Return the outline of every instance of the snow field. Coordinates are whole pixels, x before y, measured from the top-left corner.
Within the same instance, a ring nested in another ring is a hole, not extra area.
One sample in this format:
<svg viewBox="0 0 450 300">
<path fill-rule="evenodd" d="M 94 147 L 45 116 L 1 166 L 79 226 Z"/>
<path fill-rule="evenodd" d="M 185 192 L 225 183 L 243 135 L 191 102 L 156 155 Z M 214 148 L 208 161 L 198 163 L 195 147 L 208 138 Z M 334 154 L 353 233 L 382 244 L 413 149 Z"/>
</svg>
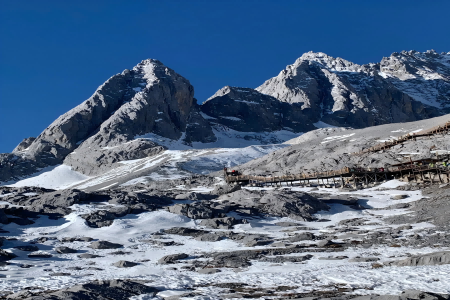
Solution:
<svg viewBox="0 0 450 300">
<path fill-rule="evenodd" d="M 6 225 L 2 228 L 11 232 L 7 235 L 19 237 L 19 241 L 5 241 L 4 248 L 18 254 L 19 258 L 13 260 L 11 265 L 3 267 L 0 290 L 18 290 L 28 287 L 38 287 L 55 289 L 97 279 L 127 278 L 152 280 L 151 285 L 163 287 L 169 290 L 160 294 L 180 293 L 191 286 L 224 282 L 240 282 L 259 287 L 293 286 L 296 292 L 304 292 L 329 289 L 337 284 L 354 289 L 355 294 L 395 294 L 407 289 L 416 289 L 441 293 L 450 293 L 450 265 L 414 267 L 387 267 L 379 269 L 371 269 L 371 263 L 350 263 L 347 259 L 339 260 L 320 260 L 319 257 L 338 256 L 380 257 L 380 263 L 404 258 L 407 253 L 414 254 L 446 250 L 442 248 L 428 248 L 416 249 L 404 247 L 399 248 L 375 245 L 367 249 L 361 248 L 350 248 L 335 252 L 307 252 L 290 255 L 314 255 L 311 260 L 301 263 L 289 263 L 277 264 L 254 261 L 251 267 L 239 271 L 223 268 L 221 273 L 206 275 L 179 269 L 184 263 L 166 266 L 157 264 L 157 260 L 168 254 L 187 253 L 192 257 L 206 252 L 210 252 L 265 248 L 267 246 L 245 247 L 234 241 L 228 239 L 217 242 L 201 242 L 189 237 L 172 235 L 165 241 L 172 240 L 183 245 L 178 246 L 160 247 L 143 241 L 152 238 L 152 233 L 176 226 L 199 228 L 197 221 L 162 210 L 127 216 L 115 220 L 111 226 L 100 228 L 89 228 L 80 215 L 102 208 L 101 204 L 73 205 L 74 212 L 59 220 L 51 220 L 46 217 L 37 219 L 35 224 L 27 226 Z M 317 213 L 317 217 L 330 220 L 326 222 L 300 222 L 302 225 L 317 229 L 312 231 L 316 235 L 333 232 L 331 225 L 336 226 L 340 221 L 355 218 L 365 218 L 369 224 L 373 222 L 378 224 L 357 226 L 361 229 L 380 230 L 398 226 L 384 223 L 383 219 L 389 211 L 367 209 L 363 211 L 356 210 L 344 205 L 332 204 L 330 210 Z M 41 250 L 53 254 L 53 258 L 29 260 L 26 256 L 27 252 L 19 251 L 13 247 L 42 236 L 62 237 L 88 236 L 97 239 L 124 244 L 124 249 L 90 249 L 85 242 L 62 243 L 57 240 L 50 240 L 42 244 L 37 244 Z M 346 193 L 357 195 L 367 200 L 362 204 L 376 208 L 383 208 L 402 201 L 415 201 L 421 198 L 420 192 L 414 191 L 386 190 L 379 191 L 379 187 Z M 233 231 L 248 233 L 264 233 L 278 239 L 289 237 L 289 232 L 274 224 L 281 221 L 299 222 L 288 218 L 266 217 L 264 218 L 250 218 L 248 224 L 237 225 Z M 140 265 L 130 268 L 114 268 L 110 265 L 119 260 L 140 261 Z M 80 253 L 72 254 L 56 254 L 52 248 L 61 245 L 77 249 Z M 213 299 L 218 298 L 219 289 L 212 287 L 203 287 L 204 292 Z M 412 234 L 422 228 L 433 226 L 427 223 L 413 224 L 413 229 L 407 231 Z M 90 253 L 102 256 L 94 259 L 81 259 L 76 256 L 81 253 Z M 50 277 L 51 272 L 69 272 L 72 276 Z M 391 200 L 391 195 L 408 194 L 409 197 L 401 200 Z M 384 184 L 384 187 L 398 187 L 402 182 L 391 181 Z M 332 192 L 339 194 L 338 190 L 328 189 L 320 189 L 312 192 Z M 21 263 L 35 265 L 27 270 L 18 267 Z M 127 252 L 123 255 L 112 255 L 118 250 Z M 208 191 L 208 187 L 198 187 L 196 191 Z M 71 270 L 67 268 L 80 266 L 83 270 Z M 310 190 L 310 188 L 293 188 L 293 190 Z M 345 233 L 340 235 L 333 241 L 340 241 L 340 236 L 345 237 Z M 395 213 L 407 213 L 407 211 L 395 211 Z M 135 299 L 146 299 L 144 295 Z M 171 270 L 174 266 L 179 270 Z M 87 269 L 91 267 L 102 269 Z"/>
</svg>

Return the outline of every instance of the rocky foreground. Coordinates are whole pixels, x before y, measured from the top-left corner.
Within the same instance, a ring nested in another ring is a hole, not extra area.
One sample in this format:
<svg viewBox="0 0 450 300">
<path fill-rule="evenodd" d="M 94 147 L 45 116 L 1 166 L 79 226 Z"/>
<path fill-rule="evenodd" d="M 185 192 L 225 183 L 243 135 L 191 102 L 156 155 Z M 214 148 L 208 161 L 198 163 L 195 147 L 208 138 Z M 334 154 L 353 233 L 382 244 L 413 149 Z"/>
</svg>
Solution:
<svg viewBox="0 0 450 300">
<path fill-rule="evenodd" d="M 242 298 L 265 299 L 450 299 L 450 239 L 448 207 L 450 202 L 450 186 L 425 187 L 394 181 L 357 191 L 315 187 L 245 188 L 224 185 L 220 178 L 198 176 L 184 179 L 133 185 L 116 189 L 91 192 L 76 190 L 53 190 L 29 187 L 0 187 L 0 217 L 2 241 L 0 277 L 0 292 L 6 299 L 225 299 Z"/>
</svg>

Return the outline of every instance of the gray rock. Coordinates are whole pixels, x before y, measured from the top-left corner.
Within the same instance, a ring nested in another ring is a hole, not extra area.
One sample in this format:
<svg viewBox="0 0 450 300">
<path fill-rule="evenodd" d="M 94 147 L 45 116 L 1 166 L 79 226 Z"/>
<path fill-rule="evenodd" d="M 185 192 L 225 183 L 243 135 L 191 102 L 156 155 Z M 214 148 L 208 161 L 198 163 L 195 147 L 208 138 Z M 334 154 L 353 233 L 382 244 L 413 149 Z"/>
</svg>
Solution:
<svg viewBox="0 0 450 300">
<path fill-rule="evenodd" d="M 227 200 L 239 207 L 239 209 L 232 208 L 231 210 L 240 211 L 244 208 L 248 209 L 248 213 L 252 213 L 252 211 L 262 214 L 267 214 L 282 217 L 288 217 L 297 220 L 305 221 L 306 220 L 310 221 L 314 219 L 312 215 L 320 210 L 327 210 L 329 207 L 316 198 L 308 194 L 300 192 L 294 192 L 286 190 L 252 191 L 244 190 L 241 190 L 222 196 L 218 199 L 223 200 Z"/>
<path fill-rule="evenodd" d="M 242 220 L 238 220 L 233 217 L 223 217 L 225 218 L 220 218 L 204 219 L 200 221 L 200 225 L 203 226 L 216 229 L 229 229 L 233 227 L 234 225 L 243 223 L 243 221 Z"/>
<path fill-rule="evenodd" d="M 73 242 L 77 241 L 82 242 L 89 242 L 93 240 L 93 238 L 89 237 L 65 237 L 61 239 L 61 242 Z"/>
<path fill-rule="evenodd" d="M 196 240 L 201 241 L 214 242 L 219 241 L 223 239 L 223 236 L 217 235 L 219 234 L 212 233 L 209 233 L 205 234 L 195 237 Z"/>
<path fill-rule="evenodd" d="M 402 194 L 398 195 L 394 195 L 390 198 L 394 200 L 399 200 L 403 199 L 408 198 L 408 195 Z"/>
<path fill-rule="evenodd" d="M 133 267 L 137 265 L 139 265 L 139 263 L 136 263 L 128 261 L 121 260 L 113 264 L 115 267 L 120 268 L 126 268 Z"/>
<path fill-rule="evenodd" d="M 214 274 L 222 271 L 219 269 L 209 268 L 205 268 L 203 269 L 198 269 L 197 272 L 201 274 Z"/>
<path fill-rule="evenodd" d="M 313 233 L 305 232 L 303 233 L 299 233 L 292 236 L 287 239 L 291 242 L 297 242 L 309 240 L 313 240 L 315 239 L 315 235 Z"/>
<path fill-rule="evenodd" d="M 23 151 L 29 147 L 34 141 L 37 138 L 33 137 L 28 137 L 30 138 L 26 138 L 21 141 L 12 152 L 15 153 L 22 151 Z"/>
<path fill-rule="evenodd" d="M 78 251 L 74 249 L 68 247 L 62 246 L 60 247 L 56 247 L 54 250 L 58 253 L 62 254 L 71 253 L 77 253 Z"/>
<path fill-rule="evenodd" d="M 89 246 L 90 248 L 95 249 L 114 249 L 123 247 L 123 245 L 122 244 L 107 242 L 109 241 L 93 241 Z"/>
<path fill-rule="evenodd" d="M 168 207 L 169 212 L 180 215 L 183 215 L 193 219 L 208 219 L 213 217 L 213 212 L 208 205 L 206 205 L 200 202 L 195 202 L 191 204 L 177 204 Z"/>
<path fill-rule="evenodd" d="M 316 246 L 319 247 L 324 247 L 332 245 L 334 243 L 330 240 L 324 239 L 325 240 L 321 240 L 316 243 Z"/>
<path fill-rule="evenodd" d="M 443 251 L 441 252 L 437 252 L 421 255 L 410 257 L 406 259 L 394 262 L 390 263 L 398 266 L 416 266 L 431 265 L 435 265 L 450 264 L 450 251 Z"/>
<path fill-rule="evenodd" d="M 27 255 L 29 256 L 27 257 L 32 258 L 51 258 L 53 255 L 49 253 L 45 252 L 33 252 Z"/>
<path fill-rule="evenodd" d="M 169 264 L 174 263 L 178 260 L 183 259 L 188 257 L 188 255 L 184 253 L 179 253 L 181 254 L 174 254 L 165 256 L 158 260 L 158 263 L 161 264 Z"/>
<path fill-rule="evenodd" d="M 0 262 L 7 261 L 12 259 L 16 257 L 18 256 L 14 254 L 14 253 L 6 251 L 7 250 L 0 249 Z"/>
<path fill-rule="evenodd" d="M 211 233 L 208 231 L 195 229 L 191 228 L 181 227 L 172 227 L 174 228 L 166 229 L 165 228 L 164 233 L 168 234 L 172 234 L 184 236 L 190 236 L 195 237 L 206 234 Z"/>
<path fill-rule="evenodd" d="M 347 256 L 337 256 L 335 257 L 329 256 L 327 257 L 320 257 L 317 259 L 322 260 L 342 260 L 348 258 Z"/>
<path fill-rule="evenodd" d="M 279 222 L 275 223 L 276 226 L 285 227 L 289 227 L 302 225 L 300 223 L 290 222 Z"/>
<path fill-rule="evenodd" d="M 116 215 L 108 211 L 104 210 L 99 210 L 89 214 L 83 215 L 80 216 L 85 219 L 88 226 L 90 227 L 97 228 L 109 226 L 111 225 L 116 217 Z"/>
<path fill-rule="evenodd" d="M 104 281 L 94 281 L 83 284 L 61 289 L 57 291 L 50 291 L 35 292 L 25 291 L 10 295 L 8 299 L 40 300 L 70 300 L 93 299 L 104 300 L 109 299 L 120 300 L 129 298 L 140 295 L 151 297 L 155 296 L 159 291 L 158 289 L 148 286 L 136 281 L 126 280 L 106 280 Z"/>
<path fill-rule="evenodd" d="M 30 245 L 25 245 L 23 246 L 17 246 L 13 248 L 15 248 L 22 251 L 26 251 L 30 252 L 37 251 L 40 249 L 36 246 Z"/>
<path fill-rule="evenodd" d="M 350 262 L 375 262 L 379 260 L 379 258 L 375 257 L 354 257 L 354 258 L 347 260 Z"/>
<path fill-rule="evenodd" d="M 262 258 L 261 261 L 275 263 L 279 263 L 294 262 L 292 263 L 299 262 L 303 262 L 312 258 L 314 256 L 310 255 L 306 255 L 302 256 L 284 256 L 266 257 Z"/>
<path fill-rule="evenodd" d="M 239 185 L 216 185 L 213 191 L 211 191 L 211 194 L 216 195 L 223 195 L 237 191 L 241 189 L 241 186 Z"/>
<path fill-rule="evenodd" d="M 101 257 L 101 256 L 93 254 L 85 253 L 81 254 L 79 254 L 78 257 L 81 258 L 85 258 L 89 259 L 90 258 L 94 258 Z"/>
</svg>

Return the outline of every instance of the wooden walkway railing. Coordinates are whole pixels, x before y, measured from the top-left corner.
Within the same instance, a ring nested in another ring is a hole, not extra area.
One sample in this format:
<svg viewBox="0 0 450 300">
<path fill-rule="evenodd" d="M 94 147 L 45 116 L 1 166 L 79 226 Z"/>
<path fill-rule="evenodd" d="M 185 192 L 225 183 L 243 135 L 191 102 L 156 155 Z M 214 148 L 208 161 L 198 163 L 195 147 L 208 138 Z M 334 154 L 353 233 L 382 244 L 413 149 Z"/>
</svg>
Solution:
<svg viewBox="0 0 450 300">
<path fill-rule="evenodd" d="M 357 180 L 367 183 L 390 179 L 395 176 L 400 177 L 409 174 L 415 175 L 417 174 L 424 178 L 423 174 L 428 173 L 439 174 L 439 181 L 442 182 L 440 175 L 442 174 L 446 176 L 447 182 L 449 181 L 450 169 L 441 165 L 421 165 L 408 164 L 404 165 L 386 168 L 357 168 L 345 167 L 339 170 L 326 171 L 322 172 L 307 173 L 287 175 L 277 176 L 259 176 L 251 175 L 225 176 L 227 183 L 236 183 L 247 184 L 252 183 L 261 185 L 287 182 L 302 181 L 317 180 L 332 179 L 334 184 L 336 184 L 335 180 L 337 177 L 341 185 L 344 186 L 344 178 L 348 179 L 348 178 L 352 179 L 355 184 Z"/>
<path fill-rule="evenodd" d="M 355 153 L 356 155 L 374 152 L 386 149 L 402 143 L 409 140 L 427 136 L 435 135 L 436 134 L 448 132 L 450 129 L 450 121 L 448 121 L 444 124 L 440 125 L 421 131 L 417 133 L 407 134 L 399 137 L 391 141 L 387 141 L 374 146 Z"/>
</svg>

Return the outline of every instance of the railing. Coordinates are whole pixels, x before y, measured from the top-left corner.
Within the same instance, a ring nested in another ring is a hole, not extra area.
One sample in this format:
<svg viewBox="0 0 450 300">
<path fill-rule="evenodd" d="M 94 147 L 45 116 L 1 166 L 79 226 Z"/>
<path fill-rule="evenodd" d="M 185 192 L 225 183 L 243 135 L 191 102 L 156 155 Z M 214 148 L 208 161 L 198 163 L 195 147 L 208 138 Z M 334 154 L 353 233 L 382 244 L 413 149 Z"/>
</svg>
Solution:
<svg viewBox="0 0 450 300">
<path fill-rule="evenodd" d="M 363 150 L 355 154 L 361 154 L 382 150 L 396 145 L 404 142 L 411 139 L 416 139 L 414 138 L 432 135 L 449 130 L 450 126 L 450 120 L 443 125 L 439 125 L 417 133 L 403 135 L 392 141 L 384 142 Z"/>
<path fill-rule="evenodd" d="M 450 168 L 439 164 L 429 165 L 420 165 L 408 164 L 399 166 L 384 168 L 376 168 L 346 167 L 338 170 L 319 172 L 296 174 L 276 176 L 259 176 L 249 175 L 227 176 L 226 178 L 227 182 L 233 182 L 254 181 L 264 183 L 283 182 L 303 180 L 332 178 L 342 176 L 349 177 L 355 174 L 360 175 L 360 174 L 379 175 L 404 171 L 420 172 L 427 171 L 434 171 L 441 170 L 444 172 L 450 172 Z"/>
</svg>

